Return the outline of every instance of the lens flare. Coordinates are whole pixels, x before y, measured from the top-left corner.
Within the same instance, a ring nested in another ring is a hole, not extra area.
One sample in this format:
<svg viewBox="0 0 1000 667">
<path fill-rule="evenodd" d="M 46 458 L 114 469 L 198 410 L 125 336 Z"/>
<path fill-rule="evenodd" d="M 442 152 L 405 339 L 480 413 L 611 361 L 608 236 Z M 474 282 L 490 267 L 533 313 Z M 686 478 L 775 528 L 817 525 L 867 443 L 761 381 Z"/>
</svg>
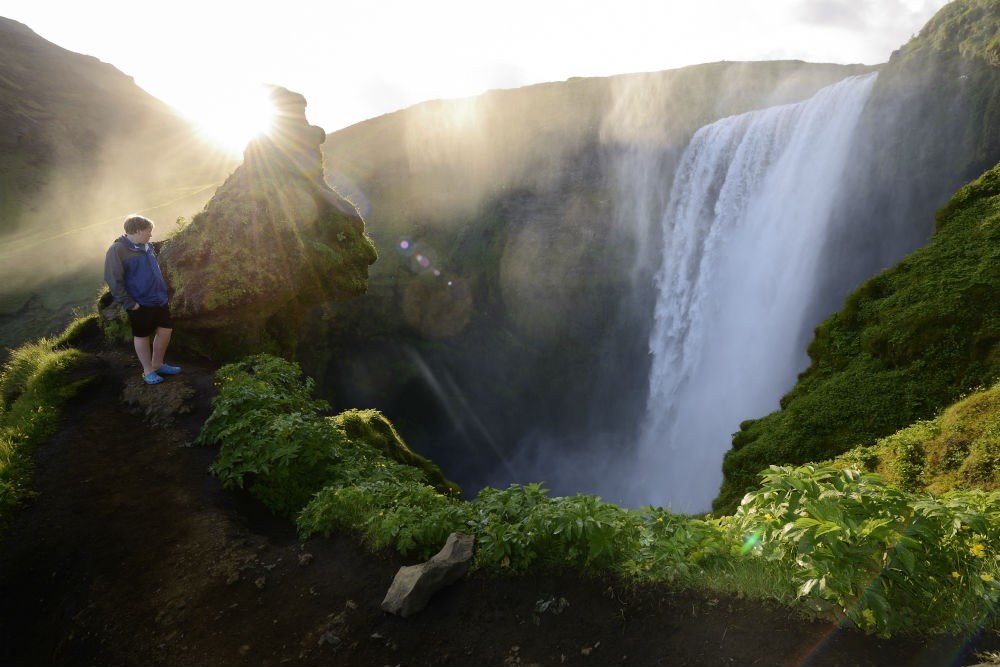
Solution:
<svg viewBox="0 0 1000 667">
<path fill-rule="evenodd" d="M 241 153 L 248 143 L 256 137 L 269 132 L 274 124 L 275 111 L 270 98 L 270 88 L 263 86 L 219 91 L 210 99 L 199 99 L 180 110 L 196 124 L 202 136 L 237 156 Z"/>
</svg>

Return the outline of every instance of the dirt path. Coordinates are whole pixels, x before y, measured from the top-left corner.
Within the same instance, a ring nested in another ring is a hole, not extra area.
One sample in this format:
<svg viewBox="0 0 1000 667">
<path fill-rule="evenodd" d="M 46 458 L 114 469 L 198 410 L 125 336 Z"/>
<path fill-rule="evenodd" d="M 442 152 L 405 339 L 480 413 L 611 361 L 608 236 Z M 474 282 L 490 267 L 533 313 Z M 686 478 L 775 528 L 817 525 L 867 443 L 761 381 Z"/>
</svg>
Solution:
<svg viewBox="0 0 1000 667">
<path fill-rule="evenodd" d="M 274 517 L 246 495 L 224 491 L 207 469 L 216 451 L 191 445 L 209 411 L 214 368 L 202 359 L 178 358 L 185 372 L 153 388 L 141 384 L 129 351 L 95 345 L 82 372 L 98 375 L 99 381 L 69 406 L 61 432 L 40 450 L 34 487 L 38 492 L 0 539 L 0 665 L 625 665 L 942 665 L 975 663 L 963 641 L 885 641 L 821 624 L 799 622 L 783 610 L 737 600 L 707 599 L 658 587 L 628 590 L 615 580 L 589 580 L 571 576 L 492 577 L 477 572 L 437 596 L 426 610 L 405 620 L 384 613 L 379 606 L 397 568 L 408 562 L 393 553 L 372 554 L 344 535 L 299 542 L 289 522 Z M 551 598 L 569 602 L 561 612 L 534 613 L 537 602 Z M 1000 648 L 994 639 L 976 648 Z"/>
</svg>

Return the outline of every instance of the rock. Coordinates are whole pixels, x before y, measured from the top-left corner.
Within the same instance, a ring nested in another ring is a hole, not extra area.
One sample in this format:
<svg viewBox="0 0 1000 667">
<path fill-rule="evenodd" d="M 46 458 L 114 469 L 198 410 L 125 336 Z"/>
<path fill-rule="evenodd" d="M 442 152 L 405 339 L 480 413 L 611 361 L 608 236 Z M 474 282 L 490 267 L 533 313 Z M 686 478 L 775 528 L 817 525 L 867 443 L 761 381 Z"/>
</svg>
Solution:
<svg viewBox="0 0 1000 667">
<path fill-rule="evenodd" d="M 331 632 L 325 632 L 320 638 L 318 642 L 318 646 L 329 645 L 333 647 L 339 646 L 342 642 L 342 640 Z"/>
<path fill-rule="evenodd" d="M 445 546 L 429 560 L 421 564 L 401 567 L 397 573 L 381 605 L 382 609 L 405 618 L 423 609 L 435 593 L 457 581 L 467 572 L 473 552 L 474 537 L 470 535 L 456 532 L 449 535 Z"/>
<path fill-rule="evenodd" d="M 297 345 L 303 313 L 314 305 L 355 297 L 367 291 L 368 266 L 378 258 L 373 243 L 365 234 L 364 222 L 356 207 L 324 182 L 321 147 L 325 139 L 324 130 L 305 121 L 305 97 L 276 86 L 271 95 L 277 118 L 270 133 L 251 141 L 244 153 L 244 161 L 217 191 L 204 209 L 164 243 L 158 259 L 171 292 L 171 311 L 177 327 L 189 334 L 189 345 L 220 359 L 235 358 L 270 347 L 268 351 L 291 355 Z"/>
</svg>

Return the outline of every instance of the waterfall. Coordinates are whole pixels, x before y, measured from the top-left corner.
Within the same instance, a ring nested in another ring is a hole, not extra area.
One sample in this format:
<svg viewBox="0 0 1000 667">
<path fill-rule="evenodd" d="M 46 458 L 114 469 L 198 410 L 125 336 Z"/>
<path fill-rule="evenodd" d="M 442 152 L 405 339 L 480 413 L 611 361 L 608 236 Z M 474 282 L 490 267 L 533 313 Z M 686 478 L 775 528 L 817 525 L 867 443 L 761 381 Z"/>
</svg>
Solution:
<svg viewBox="0 0 1000 667">
<path fill-rule="evenodd" d="M 728 117 L 698 130 L 680 161 L 662 222 L 663 242 L 662 263 L 655 279 L 654 324 L 650 339 L 651 367 L 648 398 L 631 483 L 631 504 L 668 505 L 678 512 L 706 512 L 721 486 L 721 461 L 740 422 L 772 412 L 807 364 L 805 346 L 816 322 L 805 322 L 839 182 L 849 163 L 852 136 L 876 74 L 850 78 L 823 89 L 806 101 Z"/>
</svg>

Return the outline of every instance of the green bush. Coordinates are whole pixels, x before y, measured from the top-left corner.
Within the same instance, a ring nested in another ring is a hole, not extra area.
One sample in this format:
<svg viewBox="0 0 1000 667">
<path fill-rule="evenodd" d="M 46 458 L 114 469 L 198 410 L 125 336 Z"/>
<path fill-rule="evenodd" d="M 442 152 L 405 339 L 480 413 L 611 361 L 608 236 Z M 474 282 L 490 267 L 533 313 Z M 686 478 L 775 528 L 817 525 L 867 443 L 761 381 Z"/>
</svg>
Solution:
<svg viewBox="0 0 1000 667">
<path fill-rule="evenodd" d="M 953 491 L 939 497 L 912 494 L 887 486 L 879 475 L 809 465 L 793 469 L 774 466 L 763 475 L 762 488 L 746 496 L 734 516 L 721 519 L 733 542 L 742 540 L 742 556 L 765 560 L 791 577 L 798 598 L 815 598 L 832 604 L 864 630 L 886 636 L 899 633 L 934 632 L 962 633 L 983 626 L 1000 598 L 1000 492 Z"/>
<path fill-rule="evenodd" d="M 407 449 L 389 423 L 375 411 L 349 411 L 333 418 L 326 416 L 328 403 L 312 398 L 314 388 L 312 378 L 303 378 L 298 365 L 270 355 L 260 354 L 220 368 L 216 375 L 221 389 L 213 404 L 213 411 L 203 426 L 197 440 L 202 445 L 220 444 L 219 456 L 211 468 L 226 488 L 246 488 L 274 511 L 292 519 L 324 487 L 346 488 L 359 481 L 371 482 L 372 471 L 390 470 L 389 478 L 436 485 L 449 492 L 459 488 L 443 477 L 437 467 Z M 404 449 L 409 455 L 404 464 L 389 458 L 386 452 L 397 454 Z"/>
</svg>

